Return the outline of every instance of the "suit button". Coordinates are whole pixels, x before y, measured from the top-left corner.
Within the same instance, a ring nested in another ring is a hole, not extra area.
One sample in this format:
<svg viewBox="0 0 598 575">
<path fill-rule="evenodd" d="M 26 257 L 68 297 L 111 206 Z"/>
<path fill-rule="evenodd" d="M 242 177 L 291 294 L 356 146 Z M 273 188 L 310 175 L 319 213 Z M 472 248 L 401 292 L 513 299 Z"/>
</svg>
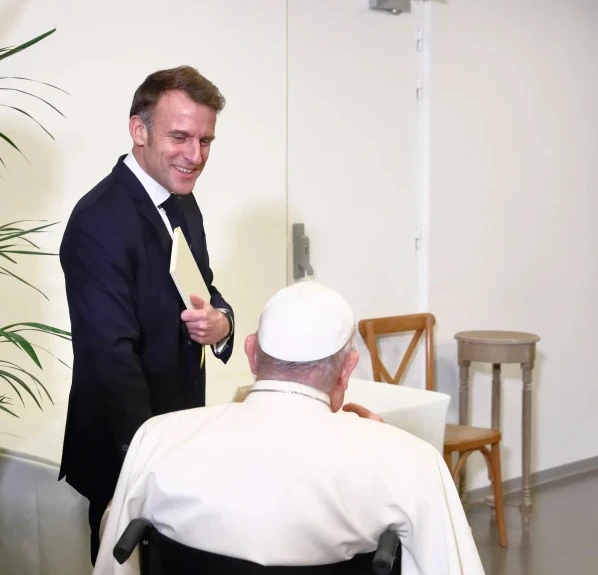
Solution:
<svg viewBox="0 0 598 575">
<path fill-rule="evenodd" d="M 190 340 L 188 340 L 187 343 L 190 347 L 192 345 L 192 341 Z"/>
</svg>

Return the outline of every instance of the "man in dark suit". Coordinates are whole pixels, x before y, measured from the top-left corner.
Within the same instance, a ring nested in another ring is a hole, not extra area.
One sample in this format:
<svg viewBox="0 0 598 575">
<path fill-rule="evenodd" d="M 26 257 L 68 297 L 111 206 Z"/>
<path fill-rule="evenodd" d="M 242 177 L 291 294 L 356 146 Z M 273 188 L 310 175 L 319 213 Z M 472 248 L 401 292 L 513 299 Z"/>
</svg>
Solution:
<svg viewBox="0 0 598 575">
<path fill-rule="evenodd" d="M 226 103 L 216 86 L 191 67 L 183 67 L 151 73 L 136 91 L 131 108 L 129 128 L 134 145 L 130 154 L 120 157 L 112 172 L 77 203 L 67 225 L 59 253 L 65 279 L 71 322 L 74 364 L 60 476 L 90 501 L 91 553 L 93 564 L 98 553 L 100 520 L 113 494 L 128 446 L 137 429 L 151 416 L 205 405 L 205 346 L 211 346 L 214 354 L 226 364 L 231 355 L 234 337 L 234 317 L 232 309 L 213 284 L 202 215 L 192 194 L 197 178 L 205 167 L 215 135 L 216 118 Z M 193 295 L 194 309 L 186 311 L 169 272 L 173 228 L 181 227 L 212 297 L 209 302 Z"/>
</svg>

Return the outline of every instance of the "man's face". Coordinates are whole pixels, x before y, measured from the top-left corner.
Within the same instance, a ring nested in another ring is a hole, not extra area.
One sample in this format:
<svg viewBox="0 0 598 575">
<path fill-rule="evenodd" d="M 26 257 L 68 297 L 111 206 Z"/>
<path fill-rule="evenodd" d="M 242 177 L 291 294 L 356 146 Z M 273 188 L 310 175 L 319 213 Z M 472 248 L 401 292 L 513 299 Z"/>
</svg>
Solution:
<svg viewBox="0 0 598 575">
<path fill-rule="evenodd" d="M 170 192 L 178 194 L 188 194 L 192 192 L 196 181 L 204 168 L 209 156 L 210 146 L 215 136 L 216 112 L 207 106 L 195 103 L 183 91 L 169 91 L 160 98 L 154 110 L 151 135 L 138 117 L 130 118 L 130 132 L 138 149 L 136 157 L 142 168 L 155 180 Z"/>
</svg>

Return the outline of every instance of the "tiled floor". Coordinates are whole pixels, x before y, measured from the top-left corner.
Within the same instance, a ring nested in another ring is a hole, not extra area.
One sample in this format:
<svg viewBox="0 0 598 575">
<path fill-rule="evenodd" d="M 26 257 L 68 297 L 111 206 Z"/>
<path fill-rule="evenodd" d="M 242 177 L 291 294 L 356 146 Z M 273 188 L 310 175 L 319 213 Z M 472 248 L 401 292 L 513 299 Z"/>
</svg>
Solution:
<svg viewBox="0 0 598 575">
<path fill-rule="evenodd" d="M 472 505 L 468 514 L 484 567 L 487 575 L 598 575 L 598 472 L 592 472 L 583 475 L 538 487 L 533 491 L 534 507 L 529 537 L 523 537 L 517 498 L 507 497 L 506 517 L 509 541 L 509 545 L 505 550 L 499 546 L 495 522 L 490 509 L 483 504 Z"/>
</svg>

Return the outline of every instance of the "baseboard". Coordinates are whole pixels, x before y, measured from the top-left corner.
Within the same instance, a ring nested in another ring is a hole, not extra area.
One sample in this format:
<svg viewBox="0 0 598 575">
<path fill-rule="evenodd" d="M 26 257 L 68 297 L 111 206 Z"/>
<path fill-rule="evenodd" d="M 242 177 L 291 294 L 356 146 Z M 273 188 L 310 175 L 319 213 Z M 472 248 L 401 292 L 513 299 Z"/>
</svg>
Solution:
<svg viewBox="0 0 598 575">
<path fill-rule="evenodd" d="M 592 471 L 598 470 L 598 456 L 578 461 L 536 472 L 531 474 L 531 485 L 536 486 Z M 483 501 L 485 497 L 492 494 L 490 486 L 475 489 L 468 491 L 468 499 L 470 502 Z M 509 494 L 521 492 L 521 477 L 516 477 L 503 482 L 503 494 Z"/>
</svg>

